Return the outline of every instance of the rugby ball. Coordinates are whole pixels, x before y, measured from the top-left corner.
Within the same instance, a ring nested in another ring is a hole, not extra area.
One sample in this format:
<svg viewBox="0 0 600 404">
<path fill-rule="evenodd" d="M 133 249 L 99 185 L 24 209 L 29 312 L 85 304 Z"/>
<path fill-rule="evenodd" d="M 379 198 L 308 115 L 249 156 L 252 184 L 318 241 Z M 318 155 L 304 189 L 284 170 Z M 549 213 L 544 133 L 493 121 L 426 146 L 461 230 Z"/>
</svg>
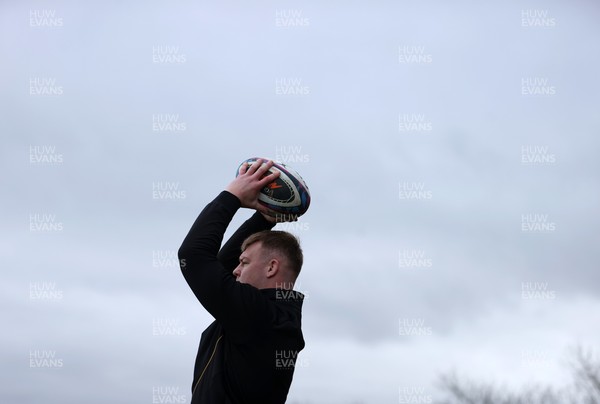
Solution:
<svg viewBox="0 0 600 404">
<path fill-rule="evenodd" d="M 301 216 L 308 210 L 311 199 L 308 187 L 300 175 L 290 167 L 278 161 L 273 160 L 274 164 L 264 176 L 268 175 L 275 170 L 281 171 L 279 177 L 273 182 L 264 187 L 259 194 L 259 202 L 273 211 L 277 213 Z M 250 166 L 255 163 L 260 158 L 254 157 L 248 159 L 241 163 L 236 172 L 236 178 L 242 164 L 246 163 Z M 264 164 L 271 159 L 262 158 Z"/>
</svg>

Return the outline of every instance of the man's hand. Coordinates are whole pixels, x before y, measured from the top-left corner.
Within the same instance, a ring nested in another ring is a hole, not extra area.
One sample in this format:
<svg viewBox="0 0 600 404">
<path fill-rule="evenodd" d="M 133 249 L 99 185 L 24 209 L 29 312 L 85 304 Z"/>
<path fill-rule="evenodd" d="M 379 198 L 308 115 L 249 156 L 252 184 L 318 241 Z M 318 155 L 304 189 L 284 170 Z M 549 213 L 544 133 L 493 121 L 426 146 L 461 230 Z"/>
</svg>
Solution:
<svg viewBox="0 0 600 404">
<path fill-rule="evenodd" d="M 240 201 L 242 207 L 255 209 L 264 215 L 268 215 L 271 213 L 269 209 L 258 202 L 258 197 L 261 189 L 279 177 L 280 173 L 277 169 L 271 174 L 264 176 L 273 165 L 273 161 L 267 161 L 265 165 L 263 159 L 259 159 L 250 166 L 245 161 L 240 168 L 238 176 L 226 187 L 226 190 L 236 196 Z"/>
<path fill-rule="evenodd" d="M 294 222 L 298 221 L 298 215 L 278 213 L 269 209 L 267 209 L 267 213 L 263 212 L 261 212 L 261 213 L 266 220 L 272 223 Z"/>
</svg>

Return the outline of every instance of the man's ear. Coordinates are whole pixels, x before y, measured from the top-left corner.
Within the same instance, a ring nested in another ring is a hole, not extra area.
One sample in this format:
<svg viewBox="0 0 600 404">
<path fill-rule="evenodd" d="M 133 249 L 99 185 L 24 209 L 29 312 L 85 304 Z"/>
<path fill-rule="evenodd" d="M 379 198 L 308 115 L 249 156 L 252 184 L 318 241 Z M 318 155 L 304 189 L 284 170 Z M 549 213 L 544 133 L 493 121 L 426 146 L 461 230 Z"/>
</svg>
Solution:
<svg viewBox="0 0 600 404">
<path fill-rule="evenodd" d="M 270 278 L 274 276 L 279 272 L 280 268 L 280 263 L 278 259 L 274 258 L 272 258 L 268 263 L 267 267 L 266 278 Z"/>
</svg>

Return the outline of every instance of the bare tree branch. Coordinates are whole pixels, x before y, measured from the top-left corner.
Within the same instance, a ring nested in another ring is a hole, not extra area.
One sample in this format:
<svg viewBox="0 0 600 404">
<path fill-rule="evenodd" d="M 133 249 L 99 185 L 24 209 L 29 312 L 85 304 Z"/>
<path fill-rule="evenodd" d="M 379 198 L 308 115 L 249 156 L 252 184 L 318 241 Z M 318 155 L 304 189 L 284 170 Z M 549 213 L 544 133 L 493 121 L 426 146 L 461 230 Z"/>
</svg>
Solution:
<svg viewBox="0 0 600 404">
<path fill-rule="evenodd" d="M 530 386 L 518 392 L 513 392 L 506 388 L 496 388 L 492 383 L 475 383 L 458 378 L 455 372 L 441 375 L 438 379 L 438 383 L 447 396 L 441 404 L 600 404 L 600 360 L 593 350 L 588 347 L 587 351 L 578 345 L 570 354 L 573 380 L 572 385 L 561 389 L 557 389 L 550 386 Z"/>
</svg>

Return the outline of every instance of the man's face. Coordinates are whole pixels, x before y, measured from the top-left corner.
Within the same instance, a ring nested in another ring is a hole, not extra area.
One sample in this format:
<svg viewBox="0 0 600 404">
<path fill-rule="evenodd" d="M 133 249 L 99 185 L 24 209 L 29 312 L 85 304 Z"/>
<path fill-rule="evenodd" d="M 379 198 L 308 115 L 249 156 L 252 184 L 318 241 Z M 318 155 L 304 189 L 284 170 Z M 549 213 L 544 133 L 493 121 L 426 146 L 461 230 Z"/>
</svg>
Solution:
<svg viewBox="0 0 600 404">
<path fill-rule="evenodd" d="M 266 275 L 269 265 L 269 259 L 262 250 L 262 242 L 256 242 L 251 244 L 244 250 L 240 256 L 238 265 L 233 272 L 233 274 L 238 282 L 249 284 L 258 288 L 262 287 L 266 280 Z"/>
</svg>

